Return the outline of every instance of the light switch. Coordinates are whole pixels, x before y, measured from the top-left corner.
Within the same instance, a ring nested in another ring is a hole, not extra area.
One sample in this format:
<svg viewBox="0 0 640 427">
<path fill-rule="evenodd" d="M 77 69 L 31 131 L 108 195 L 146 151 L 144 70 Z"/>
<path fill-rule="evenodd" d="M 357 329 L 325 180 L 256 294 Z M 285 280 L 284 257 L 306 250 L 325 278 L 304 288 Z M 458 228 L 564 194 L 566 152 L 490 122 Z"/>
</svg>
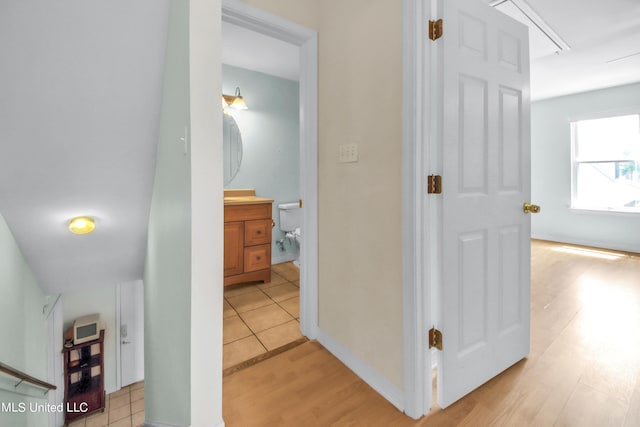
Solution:
<svg viewBox="0 0 640 427">
<path fill-rule="evenodd" d="M 339 154 L 338 159 L 339 163 L 350 163 L 358 161 L 358 144 L 346 144 L 339 146 Z"/>
</svg>

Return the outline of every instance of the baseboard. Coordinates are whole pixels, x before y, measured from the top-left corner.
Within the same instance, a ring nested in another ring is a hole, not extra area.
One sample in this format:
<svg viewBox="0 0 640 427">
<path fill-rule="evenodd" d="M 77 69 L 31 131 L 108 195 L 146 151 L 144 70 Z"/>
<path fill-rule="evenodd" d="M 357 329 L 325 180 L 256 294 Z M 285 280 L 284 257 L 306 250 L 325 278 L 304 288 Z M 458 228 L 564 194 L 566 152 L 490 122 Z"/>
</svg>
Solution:
<svg viewBox="0 0 640 427">
<path fill-rule="evenodd" d="M 319 327 L 317 339 L 323 346 L 357 375 L 377 392 L 402 412 L 404 411 L 404 392 L 398 388 L 359 358 L 343 346 L 321 329 Z"/>
<path fill-rule="evenodd" d="M 292 253 L 284 253 L 286 254 L 276 256 L 272 254 L 272 265 L 279 264 L 292 261 L 296 259 L 296 255 Z"/>
<path fill-rule="evenodd" d="M 585 239 L 541 233 L 532 233 L 531 237 L 534 239 L 544 240 L 559 243 L 563 243 L 584 246 L 620 251 L 625 252 L 638 253 L 640 252 L 640 248 L 623 245 L 610 242 L 604 242 L 591 239 Z"/>
<path fill-rule="evenodd" d="M 169 424 L 154 422 L 155 423 L 150 422 L 146 422 L 141 426 L 144 427 L 180 427 L 182 426 L 178 426 Z M 225 424 L 223 420 L 219 423 L 211 426 L 212 427 L 225 427 Z"/>
<path fill-rule="evenodd" d="M 146 422 L 141 426 L 144 427 L 183 427 L 181 426 L 173 425 L 169 424 L 154 422 Z"/>
</svg>

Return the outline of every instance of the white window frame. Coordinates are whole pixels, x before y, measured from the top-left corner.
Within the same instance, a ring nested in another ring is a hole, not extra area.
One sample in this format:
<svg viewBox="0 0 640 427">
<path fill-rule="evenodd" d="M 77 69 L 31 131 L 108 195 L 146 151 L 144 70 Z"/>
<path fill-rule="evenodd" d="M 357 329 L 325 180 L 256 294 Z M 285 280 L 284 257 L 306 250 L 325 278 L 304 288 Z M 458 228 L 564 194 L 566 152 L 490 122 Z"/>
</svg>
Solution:
<svg viewBox="0 0 640 427">
<path fill-rule="evenodd" d="M 569 118 L 570 133 L 571 161 L 571 192 L 570 209 L 574 211 L 592 211 L 600 213 L 623 214 L 630 214 L 635 215 L 640 214 L 640 208 L 601 207 L 587 207 L 577 204 L 578 166 L 581 163 L 600 163 L 596 161 L 579 161 L 576 159 L 577 151 L 576 126 L 577 122 L 591 120 L 621 117 L 635 115 L 639 116 L 640 122 L 640 110 L 632 109 L 634 110 L 626 110 L 604 113 L 587 115 Z M 620 161 L 627 161 L 627 159 L 618 160 L 611 159 L 600 162 L 605 163 Z"/>
</svg>

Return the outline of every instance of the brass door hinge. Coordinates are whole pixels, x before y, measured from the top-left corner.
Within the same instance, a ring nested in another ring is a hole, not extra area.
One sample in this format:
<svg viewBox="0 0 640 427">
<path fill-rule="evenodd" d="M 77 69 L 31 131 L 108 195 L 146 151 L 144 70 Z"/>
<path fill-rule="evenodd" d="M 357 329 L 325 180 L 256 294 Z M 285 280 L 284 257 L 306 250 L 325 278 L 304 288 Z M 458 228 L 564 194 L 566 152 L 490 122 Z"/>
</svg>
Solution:
<svg viewBox="0 0 640 427">
<path fill-rule="evenodd" d="M 442 333 L 434 327 L 432 327 L 429 331 L 429 348 L 433 348 L 434 347 L 438 349 L 438 350 L 442 350 Z"/>
<path fill-rule="evenodd" d="M 441 194 L 442 192 L 442 177 L 439 175 L 429 175 L 428 177 L 427 190 L 428 194 Z"/>
<path fill-rule="evenodd" d="M 443 33 L 443 19 L 439 19 L 436 21 L 429 20 L 429 39 L 433 40 L 434 41 L 442 37 Z"/>
<path fill-rule="evenodd" d="M 299 199 L 299 208 L 302 208 L 303 204 L 303 203 L 302 199 Z"/>
</svg>

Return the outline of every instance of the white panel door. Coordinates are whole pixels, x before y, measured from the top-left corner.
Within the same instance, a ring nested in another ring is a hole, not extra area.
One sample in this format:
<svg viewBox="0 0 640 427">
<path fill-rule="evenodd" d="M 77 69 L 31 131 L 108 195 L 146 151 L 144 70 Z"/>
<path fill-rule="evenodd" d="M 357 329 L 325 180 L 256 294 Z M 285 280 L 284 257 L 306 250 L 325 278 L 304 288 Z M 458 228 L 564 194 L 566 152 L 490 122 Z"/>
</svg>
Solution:
<svg viewBox="0 0 640 427">
<path fill-rule="evenodd" d="M 530 146 L 528 33 L 526 27 L 477 0 L 445 0 L 440 3 L 440 13 L 444 21 L 442 44 L 443 121 L 442 164 L 443 183 L 442 274 L 442 309 L 440 329 L 443 333 L 443 349 L 438 370 L 438 404 L 446 407 L 526 356 L 529 352 L 530 248 L 530 218 L 522 210 L 530 195 Z"/>
<path fill-rule="evenodd" d="M 124 387 L 133 383 L 144 380 L 144 288 L 142 280 L 134 282 L 126 283 L 120 285 L 120 332 L 121 386 Z"/>
</svg>

